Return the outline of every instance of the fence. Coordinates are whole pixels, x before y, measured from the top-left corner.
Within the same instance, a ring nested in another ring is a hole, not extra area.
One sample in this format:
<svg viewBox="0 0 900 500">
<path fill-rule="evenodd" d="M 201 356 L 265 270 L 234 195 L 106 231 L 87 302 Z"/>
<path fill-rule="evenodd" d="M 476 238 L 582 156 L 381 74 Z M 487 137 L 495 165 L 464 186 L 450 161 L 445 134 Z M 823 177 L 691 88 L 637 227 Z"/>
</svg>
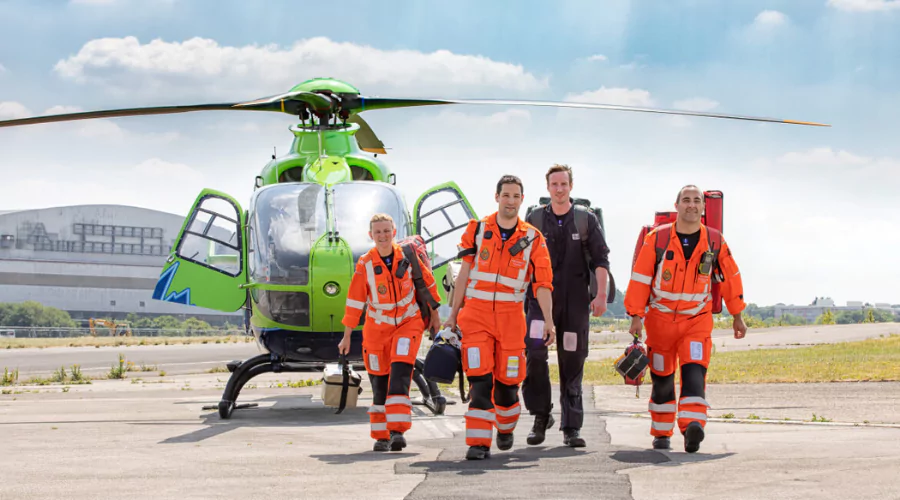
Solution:
<svg viewBox="0 0 900 500">
<path fill-rule="evenodd" d="M 66 327 L 32 327 L 10 326 L 0 326 L 0 338 L 11 338 L 12 336 L 3 334 L 7 332 L 14 332 L 14 338 L 71 338 L 93 336 L 89 327 L 76 327 L 72 328 Z M 211 336 L 238 336 L 245 335 L 243 328 L 220 329 L 221 328 L 201 329 L 178 328 L 174 329 L 152 328 L 131 328 L 132 336 L 139 337 L 188 337 Z M 95 327 L 96 337 L 111 337 L 110 330 L 105 327 Z M 125 335 L 120 327 L 119 336 Z"/>
</svg>

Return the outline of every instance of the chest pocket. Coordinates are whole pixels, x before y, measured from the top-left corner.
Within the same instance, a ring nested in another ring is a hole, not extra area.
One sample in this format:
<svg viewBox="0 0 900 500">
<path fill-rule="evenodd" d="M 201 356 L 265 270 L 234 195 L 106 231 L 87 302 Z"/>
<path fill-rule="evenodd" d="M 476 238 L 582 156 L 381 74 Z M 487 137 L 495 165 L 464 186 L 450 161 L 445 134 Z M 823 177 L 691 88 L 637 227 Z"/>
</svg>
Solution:
<svg viewBox="0 0 900 500">
<path fill-rule="evenodd" d="M 670 292 L 674 290 L 677 274 L 679 270 L 678 267 L 679 267 L 674 259 L 669 260 L 664 257 L 659 270 L 659 287 L 661 290 Z"/>
</svg>

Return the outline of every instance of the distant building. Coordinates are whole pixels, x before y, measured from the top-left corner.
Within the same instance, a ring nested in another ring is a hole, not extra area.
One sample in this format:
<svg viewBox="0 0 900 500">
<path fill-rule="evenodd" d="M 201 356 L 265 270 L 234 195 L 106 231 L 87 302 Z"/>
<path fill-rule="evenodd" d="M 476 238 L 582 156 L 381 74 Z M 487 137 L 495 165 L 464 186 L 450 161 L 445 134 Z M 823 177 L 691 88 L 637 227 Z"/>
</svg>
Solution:
<svg viewBox="0 0 900 500">
<path fill-rule="evenodd" d="M 813 322 L 827 310 L 830 310 L 836 314 L 840 311 L 853 310 L 861 310 L 865 307 L 862 301 L 848 301 L 846 306 L 836 306 L 833 300 L 827 297 L 816 297 L 812 304 L 804 306 L 779 304 L 774 307 L 774 317 L 779 320 L 783 315 L 788 314 L 804 318 L 808 322 Z"/>
<path fill-rule="evenodd" d="M 196 317 L 214 324 L 225 323 L 242 324 L 242 313 L 225 313 L 202 308 L 155 300 L 151 297 L 161 270 L 184 221 L 184 216 L 136 207 L 115 205 L 83 205 L 30 210 L 0 212 L 0 302 L 20 303 L 31 300 L 67 311 L 76 320 L 94 317 L 109 317 L 122 320 L 128 313 L 156 316 Z M 200 246 L 195 250 L 204 256 L 208 253 L 207 248 Z"/>
</svg>

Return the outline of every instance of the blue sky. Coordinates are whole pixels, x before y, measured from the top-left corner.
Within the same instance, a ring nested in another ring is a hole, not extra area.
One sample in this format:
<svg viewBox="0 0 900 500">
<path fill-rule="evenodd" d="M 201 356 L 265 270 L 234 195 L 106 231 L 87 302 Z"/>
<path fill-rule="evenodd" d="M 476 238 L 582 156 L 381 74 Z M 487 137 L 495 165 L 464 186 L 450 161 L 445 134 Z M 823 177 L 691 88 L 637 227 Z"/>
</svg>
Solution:
<svg viewBox="0 0 900 500">
<path fill-rule="evenodd" d="M 59 111 L 238 100 L 278 93 L 309 77 L 333 76 L 357 85 L 363 93 L 398 96 L 495 97 L 584 101 L 691 109 L 832 123 L 829 129 L 598 111 L 488 107 L 456 107 L 386 111 L 365 116 L 392 150 L 387 156 L 411 202 L 427 186 L 452 178 L 462 186 L 482 214 L 494 210 L 491 186 L 502 173 L 517 172 L 526 181 L 526 197 L 543 194 L 543 172 L 554 162 L 570 163 L 576 171 L 575 192 L 604 206 L 613 255 L 613 270 L 624 288 L 636 233 L 656 210 L 667 210 L 677 188 L 688 182 L 726 191 L 726 234 L 742 266 L 751 302 L 809 303 L 817 294 L 844 300 L 900 303 L 900 266 L 893 255 L 900 242 L 896 195 L 900 179 L 900 142 L 895 139 L 900 106 L 900 2 L 869 0 L 763 1 L 579 2 L 345 2 L 341 8 L 310 2 L 242 2 L 167 0 L 28 1 L 0 1 L 0 119 Z M 275 146 L 282 153 L 290 143 L 290 117 L 270 114 L 214 113 L 121 119 L 0 131 L 0 201 L 3 209 L 86 203 L 127 203 L 183 214 L 202 187 L 222 189 L 244 202 L 252 192 L 252 180 Z"/>
</svg>

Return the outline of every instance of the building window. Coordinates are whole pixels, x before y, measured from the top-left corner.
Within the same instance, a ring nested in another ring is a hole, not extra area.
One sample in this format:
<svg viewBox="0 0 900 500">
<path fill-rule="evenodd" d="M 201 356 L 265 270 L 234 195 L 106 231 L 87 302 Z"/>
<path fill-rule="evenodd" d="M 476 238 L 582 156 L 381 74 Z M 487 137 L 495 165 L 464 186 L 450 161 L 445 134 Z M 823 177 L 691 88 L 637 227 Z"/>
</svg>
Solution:
<svg viewBox="0 0 900 500">
<path fill-rule="evenodd" d="M 110 306 L 114 306 L 116 305 L 116 301 L 115 300 L 111 300 L 110 302 Z"/>
<path fill-rule="evenodd" d="M 140 307 L 145 307 L 145 303 L 144 301 L 140 301 L 139 304 Z"/>
</svg>

